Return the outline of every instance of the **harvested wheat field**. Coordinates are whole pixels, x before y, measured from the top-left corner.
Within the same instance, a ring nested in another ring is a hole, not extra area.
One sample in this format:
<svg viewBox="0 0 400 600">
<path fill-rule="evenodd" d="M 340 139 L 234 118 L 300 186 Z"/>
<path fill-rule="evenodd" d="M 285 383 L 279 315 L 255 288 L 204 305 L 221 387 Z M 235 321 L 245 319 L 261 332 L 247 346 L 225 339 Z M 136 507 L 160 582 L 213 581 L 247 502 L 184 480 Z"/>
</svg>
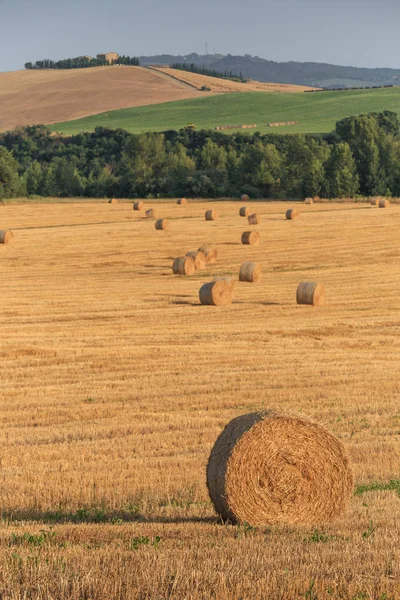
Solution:
<svg viewBox="0 0 400 600">
<path fill-rule="evenodd" d="M 198 97 L 202 94 L 183 82 L 167 77 L 153 70 L 137 67 L 127 67 L 121 65 L 98 67 L 92 69 L 50 70 L 17 71 L 0 73 L 0 131 L 36 124 L 48 124 L 80 118 L 106 111 Z"/>
<path fill-rule="evenodd" d="M 247 92 L 251 91 L 266 92 L 300 92 L 321 89 L 307 86 L 278 83 L 267 83 L 253 80 L 249 80 L 245 83 L 222 78 L 209 76 L 173 68 L 165 67 L 151 67 L 152 70 L 162 73 L 190 85 L 199 90 L 204 86 L 210 89 L 209 91 L 220 93 L 233 92 Z"/>
<path fill-rule="evenodd" d="M 203 211 L 216 209 L 216 202 L 190 202 L 182 215 L 173 200 L 157 204 L 157 214 L 173 223 L 168 236 L 155 231 L 154 222 L 132 210 L 132 203 L 121 201 L 111 209 L 105 201 L 55 204 L 7 204 L 1 208 L 1 227 L 14 232 L 13 244 L 0 246 L 1 405 L 0 588 L 2 598 L 111 599 L 247 599 L 295 600 L 310 599 L 397 600 L 400 596 L 400 283 L 399 206 L 391 205 L 384 212 L 366 204 L 315 204 L 302 209 L 301 220 L 286 221 L 284 203 L 258 203 L 260 246 L 241 245 L 243 226 L 236 202 L 218 203 L 219 221 L 206 223 Z M 356 489 L 345 514 L 317 527 L 228 525 L 216 516 L 206 487 L 206 467 L 210 451 L 223 428 L 236 416 L 268 409 L 314 420 L 339 439 L 351 459 Z M 237 281 L 231 306 L 200 306 L 199 287 L 217 277 L 236 277 L 244 260 L 260 264 L 264 276 L 255 286 Z M 218 249 L 218 262 L 187 278 L 172 274 L 173 259 L 205 244 Z M 321 282 L 327 294 L 324 306 L 296 305 L 296 290 L 301 281 Z"/>
</svg>

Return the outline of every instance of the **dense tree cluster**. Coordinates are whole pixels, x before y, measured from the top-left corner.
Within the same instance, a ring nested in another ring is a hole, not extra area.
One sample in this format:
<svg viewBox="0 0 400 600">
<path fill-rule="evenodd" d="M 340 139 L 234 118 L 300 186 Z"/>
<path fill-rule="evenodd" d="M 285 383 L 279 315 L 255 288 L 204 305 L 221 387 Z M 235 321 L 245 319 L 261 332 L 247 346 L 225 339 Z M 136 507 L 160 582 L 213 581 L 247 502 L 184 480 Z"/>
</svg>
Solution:
<svg viewBox="0 0 400 600">
<path fill-rule="evenodd" d="M 182 70 L 195 73 L 212 77 L 228 79 L 234 81 L 242 82 L 246 82 L 241 72 L 238 74 L 231 70 L 218 71 L 214 69 L 208 68 L 203 66 L 199 66 L 193 63 L 173 63 L 169 66 L 174 69 Z"/>
<path fill-rule="evenodd" d="M 338 122 L 334 132 L 324 135 L 268 135 L 238 133 L 228 135 L 214 131 L 186 129 L 136 135 L 124 131 L 98 128 L 93 133 L 83 133 L 70 137 L 63 137 L 52 134 L 43 126 L 30 127 L 0 135 L 0 198 L 20 195 L 110 197 L 235 197 L 247 192 L 252 198 L 303 198 L 309 196 L 334 197 L 375 196 L 400 196 L 400 131 L 396 113 L 386 112 L 346 118 Z"/>
<path fill-rule="evenodd" d="M 33 63 L 29 62 L 25 63 L 25 69 L 31 70 L 38 69 L 62 69 L 85 68 L 101 66 L 105 66 L 110 64 L 107 60 L 103 59 L 86 57 L 80 57 L 76 58 L 69 58 L 58 61 L 54 61 L 50 59 L 39 60 Z M 119 56 L 119 58 L 112 62 L 115 64 L 120 64 L 134 66 L 139 66 L 140 64 L 139 58 L 127 56 Z"/>
</svg>

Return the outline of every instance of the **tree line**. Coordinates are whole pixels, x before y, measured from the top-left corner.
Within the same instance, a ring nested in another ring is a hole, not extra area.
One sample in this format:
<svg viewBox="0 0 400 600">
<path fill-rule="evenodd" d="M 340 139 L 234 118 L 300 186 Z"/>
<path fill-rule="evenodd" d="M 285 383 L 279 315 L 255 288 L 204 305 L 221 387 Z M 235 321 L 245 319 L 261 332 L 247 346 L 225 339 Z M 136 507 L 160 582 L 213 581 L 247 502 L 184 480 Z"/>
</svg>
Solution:
<svg viewBox="0 0 400 600">
<path fill-rule="evenodd" d="M 52 134 L 42 125 L 0 134 L 0 197 L 32 196 L 149 198 L 186 196 L 191 197 L 238 197 L 245 192 L 253 198 L 300 199 L 312 195 L 330 198 L 364 196 L 400 196 L 400 124 L 395 112 L 384 112 L 345 118 L 337 123 L 334 131 L 324 135 L 237 133 L 229 135 L 210 130 L 197 131 L 190 128 L 174 131 L 134 135 L 120 129 L 98 128 L 93 132 L 64 137 Z"/>
<path fill-rule="evenodd" d="M 237 75 L 234 71 L 230 70 L 219 71 L 202 66 L 199 66 L 193 63 L 173 63 L 169 66 L 174 69 L 186 71 L 208 76 L 213 77 L 226 79 L 234 81 L 243 82 L 248 82 L 243 76 L 241 72 Z"/>
<path fill-rule="evenodd" d="M 27 62 L 24 66 L 26 70 L 45 69 L 62 69 L 87 68 L 101 66 L 106 66 L 110 64 L 107 60 L 103 59 L 86 57 L 79 57 L 75 58 L 69 58 L 56 61 L 49 59 L 39 60 L 35 62 Z M 111 64 L 118 64 L 134 66 L 140 66 L 140 61 L 138 57 L 120 56 Z"/>
</svg>

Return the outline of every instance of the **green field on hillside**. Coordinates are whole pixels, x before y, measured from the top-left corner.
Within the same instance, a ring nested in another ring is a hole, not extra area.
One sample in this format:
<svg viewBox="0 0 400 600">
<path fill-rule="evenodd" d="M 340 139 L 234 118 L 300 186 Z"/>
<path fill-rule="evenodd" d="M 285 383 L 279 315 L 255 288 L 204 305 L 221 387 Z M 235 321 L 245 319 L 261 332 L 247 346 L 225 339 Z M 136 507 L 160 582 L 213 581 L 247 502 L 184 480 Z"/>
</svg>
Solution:
<svg viewBox="0 0 400 600">
<path fill-rule="evenodd" d="M 257 128 L 260 132 L 287 133 L 309 133 L 328 132 L 334 129 L 335 123 L 342 118 L 363 113 L 391 110 L 400 114 L 400 87 L 380 89 L 307 93 L 233 93 L 106 112 L 77 120 L 49 125 L 50 130 L 66 134 L 72 134 L 84 131 L 90 131 L 99 126 L 111 128 L 122 128 L 132 133 L 147 131 L 177 130 L 189 123 L 194 123 L 198 129 L 211 129 L 223 125 L 257 124 Z M 296 125 L 268 128 L 268 122 L 297 121 Z"/>
</svg>

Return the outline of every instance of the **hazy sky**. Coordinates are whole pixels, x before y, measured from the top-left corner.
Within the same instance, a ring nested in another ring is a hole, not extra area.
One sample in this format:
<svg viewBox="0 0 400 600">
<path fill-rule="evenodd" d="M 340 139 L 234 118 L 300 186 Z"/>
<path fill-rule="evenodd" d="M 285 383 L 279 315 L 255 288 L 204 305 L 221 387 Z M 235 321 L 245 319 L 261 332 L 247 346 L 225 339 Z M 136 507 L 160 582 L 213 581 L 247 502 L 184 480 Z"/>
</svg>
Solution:
<svg viewBox="0 0 400 600">
<path fill-rule="evenodd" d="M 368 67 L 387 67 L 400 68 L 399 35 L 400 27 L 400 0 L 141 0 L 4 0 L 0 0 L 0 71 L 22 69 L 25 62 L 46 58 L 59 59 L 81 55 L 112 51 L 133 56 L 165 53 L 182 54 L 193 52 L 203 55 L 206 41 L 210 52 L 256 55 L 276 61 L 308 61 Z"/>
</svg>

